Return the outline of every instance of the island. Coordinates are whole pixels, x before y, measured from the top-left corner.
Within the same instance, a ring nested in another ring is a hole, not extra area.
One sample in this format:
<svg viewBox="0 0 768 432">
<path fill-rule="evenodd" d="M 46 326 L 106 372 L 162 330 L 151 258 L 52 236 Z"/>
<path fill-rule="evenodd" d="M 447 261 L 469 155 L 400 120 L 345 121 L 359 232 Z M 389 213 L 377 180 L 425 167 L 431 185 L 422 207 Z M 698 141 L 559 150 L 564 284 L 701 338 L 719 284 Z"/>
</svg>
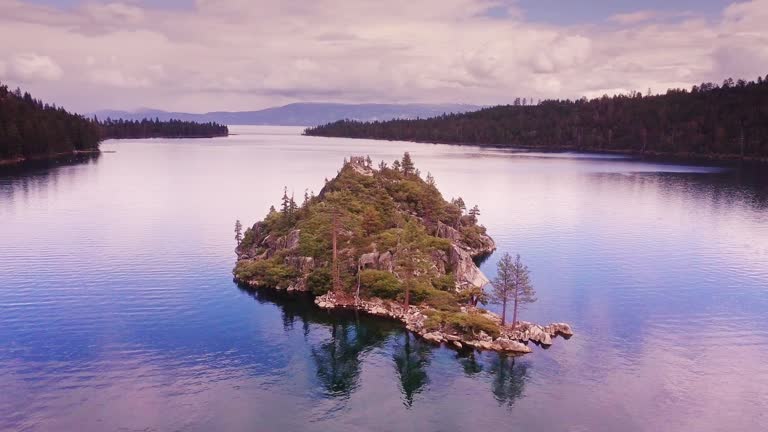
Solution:
<svg viewBox="0 0 768 432">
<path fill-rule="evenodd" d="M 270 289 L 311 293 L 316 305 L 327 310 L 349 309 L 401 321 L 408 330 L 431 342 L 448 344 L 458 349 L 472 348 L 511 353 L 530 353 L 529 341 L 548 347 L 556 336 L 570 337 L 574 334 L 567 323 L 555 323 L 544 326 L 521 321 L 505 326 L 501 317 L 479 306 L 487 296 L 483 288 L 490 283 L 474 260 L 490 255 L 497 247 L 483 226 L 478 223 L 479 209 L 475 206 L 469 210 L 460 197 L 447 202 L 437 188 L 434 177 L 428 172 L 424 179 L 408 153 L 389 166 L 383 161 L 375 167 L 369 157 L 354 156 L 344 162 L 336 177 L 327 181 L 318 195 L 306 191 L 300 204 L 285 188 L 279 210 L 273 206 L 265 218 L 242 232 L 242 224 L 237 221 L 235 229 L 237 263 L 233 271 L 235 282 L 254 289 Z"/>
</svg>

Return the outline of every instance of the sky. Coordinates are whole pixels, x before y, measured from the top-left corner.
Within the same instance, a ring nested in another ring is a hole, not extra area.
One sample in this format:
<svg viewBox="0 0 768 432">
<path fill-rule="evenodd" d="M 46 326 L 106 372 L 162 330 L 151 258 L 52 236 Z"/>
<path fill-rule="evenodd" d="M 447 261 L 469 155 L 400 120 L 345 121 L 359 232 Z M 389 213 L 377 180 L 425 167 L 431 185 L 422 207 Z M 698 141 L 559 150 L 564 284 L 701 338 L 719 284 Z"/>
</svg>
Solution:
<svg viewBox="0 0 768 432">
<path fill-rule="evenodd" d="M 0 82 L 30 91 L 35 96 L 82 113 L 103 109 L 134 109 L 143 107 L 192 112 L 257 109 L 294 102 L 463 103 L 486 105 L 509 103 L 519 96 L 538 99 L 588 97 L 637 91 L 665 92 L 667 88 L 686 88 L 702 82 L 719 82 L 728 77 L 753 79 L 768 74 L 768 0 L 729 1 L 725 0 L 315 0 L 122 0 L 0 0 Z"/>
</svg>

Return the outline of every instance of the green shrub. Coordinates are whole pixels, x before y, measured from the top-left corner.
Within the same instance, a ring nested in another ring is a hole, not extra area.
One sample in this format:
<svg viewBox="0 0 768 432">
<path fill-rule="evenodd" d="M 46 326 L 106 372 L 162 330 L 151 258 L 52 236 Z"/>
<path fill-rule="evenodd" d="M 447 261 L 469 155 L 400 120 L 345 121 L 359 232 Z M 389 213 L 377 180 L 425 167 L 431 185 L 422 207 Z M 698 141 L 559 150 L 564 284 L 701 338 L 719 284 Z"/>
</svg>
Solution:
<svg viewBox="0 0 768 432">
<path fill-rule="evenodd" d="M 457 299 L 455 295 L 451 293 L 432 289 L 433 290 L 429 290 L 428 296 L 426 300 L 426 304 L 435 309 L 445 311 L 457 312 L 461 309 L 457 303 Z"/>
<path fill-rule="evenodd" d="M 456 284 L 455 279 L 453 274 L 448 274 L 433 279 L 432 282 L 433 287 L 438 290 L 448 292 L 454 292 L 456 289 Z"/>
<path fill-rule="evenodd" d="M 307 278 L 307 286 L 312 293 L 319 296 L 326 293 L 332 288 L 332 276 L 330 270 L 327 268 L 319 268 L 312 271 Z"/>
<path fill-rule="evenodd" d="M 431 331 L 441 330 L 444 331 L 454 331 L 467 336 L 472 336 L 482 331 L 495 338 L 499 336 L 500 332 L 499 327 L 495 322 L 488 318 L 477 313 L 448 312 L 442 311 L 434 311 L 428 314 L 428 318 L 425 322 L 425 328 Z"/>
<path fill-rule="evenodd" d="M 360 274 L 361 291 L 365 296 L 372 297 L 378 297 L 384 299 L 396 299 L 403 292 L 402 285 L 397 279 L 394 274 L 385 271 L 375 270 L 363 270 Z"/>
<path fill-rule="evenodd" d="M 235 274 L 238 279 L 244 280 L 255 281 L 262 286 L 269 287 L 286 288 L 292 279 L 296 277 L 296 273 L 294 269 L 279 262 L 274 258 L 272 259 L 241 263 L 236 266 Z"/>
</svg>

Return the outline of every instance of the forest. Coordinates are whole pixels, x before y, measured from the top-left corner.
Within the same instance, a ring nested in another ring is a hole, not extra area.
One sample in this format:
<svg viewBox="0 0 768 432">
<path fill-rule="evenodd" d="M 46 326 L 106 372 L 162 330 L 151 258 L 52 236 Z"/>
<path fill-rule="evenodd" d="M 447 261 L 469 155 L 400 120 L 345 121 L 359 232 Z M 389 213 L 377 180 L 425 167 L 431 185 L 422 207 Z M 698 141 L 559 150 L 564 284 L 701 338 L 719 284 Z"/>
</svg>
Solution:
<svg viewBox="0 0 768 432">
<path fill-rule="evenodd" d="M 228 136 L 228 127 L 214 122 L 201 123 L 171 119 L 166 121 L 144 119 L 140 121 L 136 120 L 108 119 L 104 121 L 97 121 L 102 135 L 105 139 L 148 138 L 206 138 L 224 136 Z"/>
<path fill-rule="evenodd" d="M 97 151 L 100 143 L 103 139 L 140 138 L 160 137 L 165 138 L 226 136 L 229 132 L 226 126 L 213 123 L 199 123 L 175 120 L 166 121 L 150 120 L 134 121 L 90 119 L 78 114 L 71 113 L 60 107 L 34 98 L 27 92 L 22 93 L 21 89 L 11 90 L 0 82 L 0 160 L 13 162 L 31 159 L 42 159 L 83 152 Z"/>
<path fill-rule="evenodd" d="M 705 83 L 687 89 L 671 89 L 661 95 L 646 95 L 636 92 L 627 95 L 605 96 L 596 99 L 548 100 L 532 105 L 518 99 L 512 105 L 496 106 L 469 113 L 444 115 L 427 119 L 363 122 L 344 120 L 306 129 L 304 134 L 315 136 L 361 138 L 528 148 L 547 150 L 571 150 L 728 159 L 768 160 L 768 76 L 752 81 L 727 79 L 720 85 Z"/>
</svg>

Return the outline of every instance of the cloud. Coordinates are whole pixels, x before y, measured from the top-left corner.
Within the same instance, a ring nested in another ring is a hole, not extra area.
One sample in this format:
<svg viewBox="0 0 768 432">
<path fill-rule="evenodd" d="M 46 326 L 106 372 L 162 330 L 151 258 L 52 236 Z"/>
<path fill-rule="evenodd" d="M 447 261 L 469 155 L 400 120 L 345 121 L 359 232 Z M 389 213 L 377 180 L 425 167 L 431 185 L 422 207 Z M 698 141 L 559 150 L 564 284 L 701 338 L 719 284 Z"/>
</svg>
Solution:
<svg viewBox="0 0 768 432">
<path fill-rule="evenodd" d="M 39 81 L 52 81 L 59 80 L 63 74 L 62 68 L 54 61 L 50 57 L 31 53 L 25 53 L 13 56 L 9 62 L 7 67 L 0 68 L 0 73 L 5 69 L 7 70 L 2 74 L 6 74 L 12 79 L 17 80 L 25 83 Z"/>
<path fill-rule="evenodd" d="M 612 15 L 608 20 L 618 24 L 634 24 L 650 20 L 655 18 L 659 16 L 659 12 L 648 10 L 646 11 L 639 11 L 628 13 L 618 14 Z"/>
<path fill-rule="evenodd" d="M 573 26 L 529 22 L 514 2 L 503 0 L 394 0 L 390 2 L 331 0 L 273 2 L 265 0 L 198 0 L 187 9 L 156 9 L 142 2 L 83 3 L 64 10 L 13 0 L 0 0 L 0 39 L 15 43 L 0 45 L 0 58 L 6 61 L 4 77 L 16 72 L 10 61 L 19 53 L 34 53 L 49 60 L 48 73 L 38 73 L 32 92 L 80 110 L 149 106 L 192 111 L 251 109 L 298 101 L 381 102 L 460 102 L 482 104 L 505 103 L 516 97 L 563 98 L 629 89 L 663 91 L 669 87 L 683 87 L 732 75 L 752 78 L 765 73 L 768 0 L 735 3 L 724 9 L 720 17 L 706 19 L 687 12 L 673 13 L 648 10 L 614 16 L 609 23 Z M 44 81 L 42 77 L 57 77 L 59 81 Z"/>
</svg>

